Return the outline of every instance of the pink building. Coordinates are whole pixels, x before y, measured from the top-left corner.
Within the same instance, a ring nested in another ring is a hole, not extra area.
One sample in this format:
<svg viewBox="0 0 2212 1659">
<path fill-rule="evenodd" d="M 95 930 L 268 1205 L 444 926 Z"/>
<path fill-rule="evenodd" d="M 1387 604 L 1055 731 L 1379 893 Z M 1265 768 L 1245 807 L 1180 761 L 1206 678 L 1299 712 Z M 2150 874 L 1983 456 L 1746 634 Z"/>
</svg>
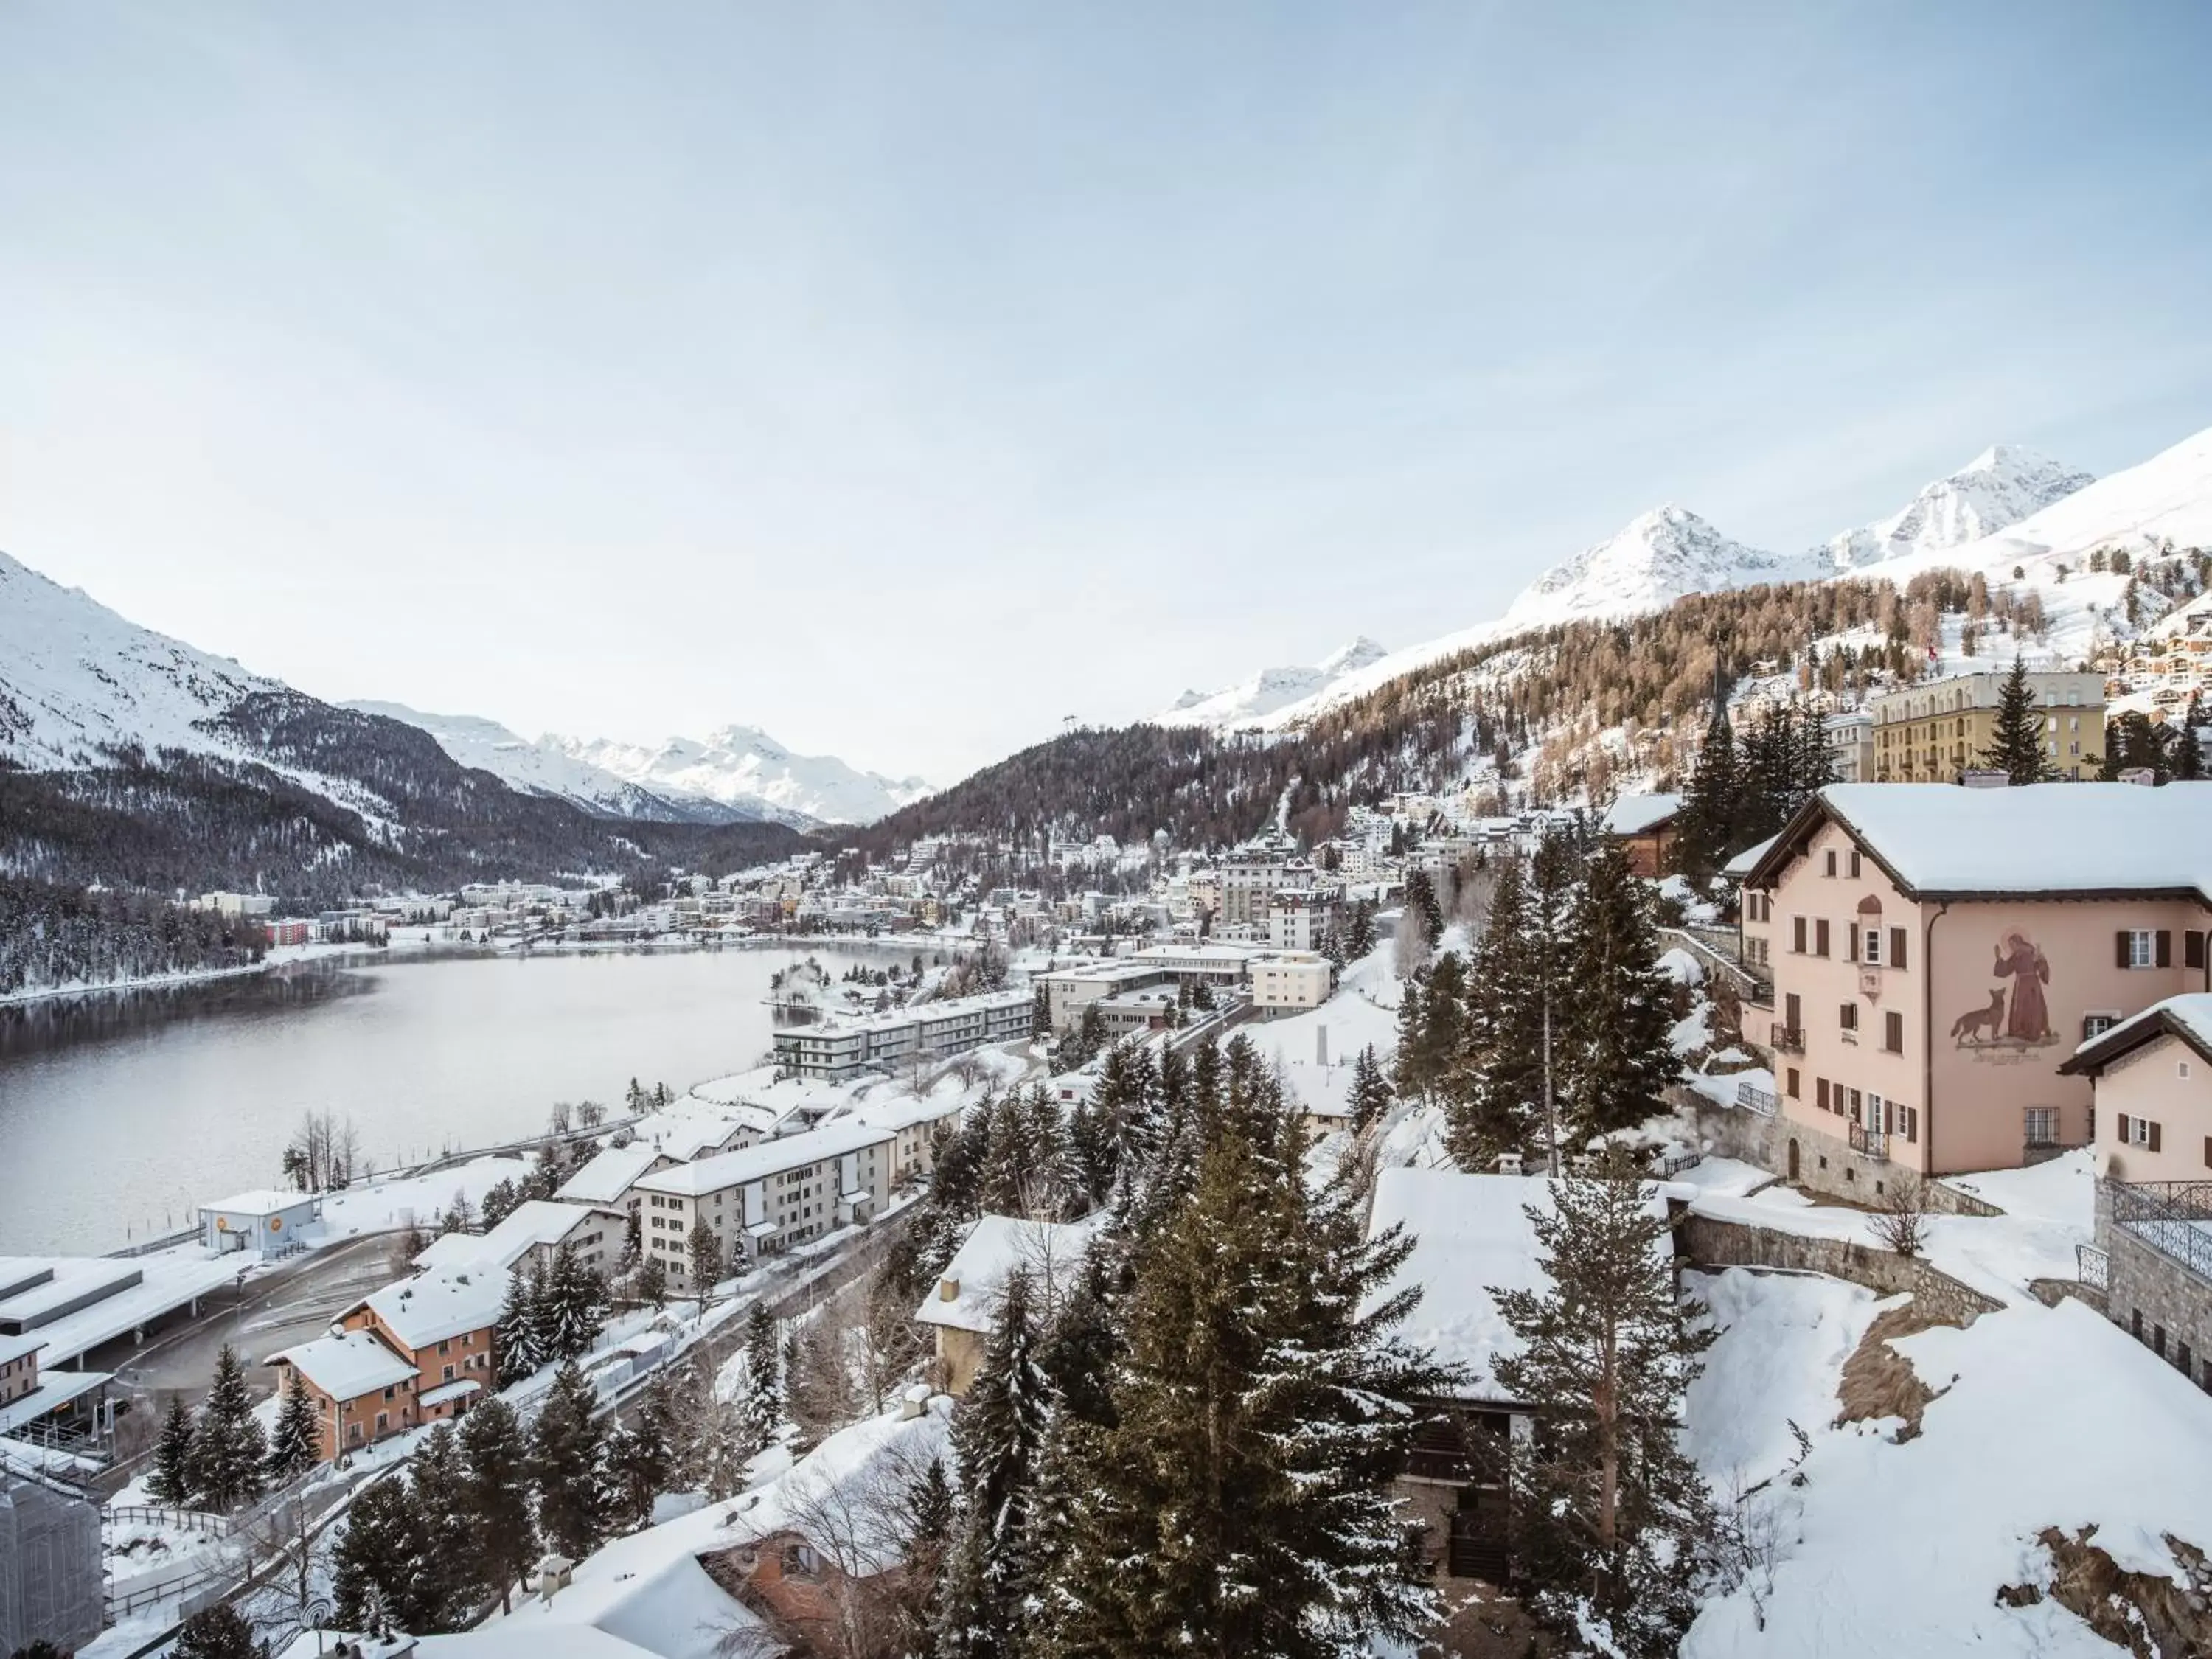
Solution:
<svg viewBox="0 0 2212 1659">
<path fill-rule="evenodd" d="M 1785 1174 L 1810 1186 L 1870 1200 L 1898 1170 L 1927 1176 L 2014 1165 L 2093 1139 L 2089 1079 L 2059 1069 L 2081 1042 L 2170 995 L 2209 988 L 2206 933 L 2212 929 L 2212 787 L 2067 783 L 2006 789 L 1914 784 L 1833 785 L 1808 802 L 1754 862 L 1745 883 L 1745 957 L 1764 961 L 1774 981 L 1769 1030 L 1747 1015 L 1747 1036 L 1769 1039 L 1781 1103 L 1774 1156 Z"/>
</svg>

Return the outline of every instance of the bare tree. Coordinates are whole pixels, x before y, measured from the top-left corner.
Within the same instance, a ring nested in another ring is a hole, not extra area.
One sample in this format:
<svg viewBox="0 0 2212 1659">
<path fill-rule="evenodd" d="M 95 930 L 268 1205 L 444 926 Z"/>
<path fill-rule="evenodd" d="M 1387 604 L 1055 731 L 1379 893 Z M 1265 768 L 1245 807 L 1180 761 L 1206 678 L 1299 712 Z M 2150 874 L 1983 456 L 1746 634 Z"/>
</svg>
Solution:
<svg viewBox="0 0 2212 1659">
<path fill-rule="evenodd" d="M 548 1118 L 549 1132 L 555 1135 L 564 1135 L 570 1132 L 574 1121 L 574 1109 L 569 1102 L 556 1101 L 550 1109 Z"/>
<path fill-rule="evenodd" d="M 1423 927 L 1421 918 L 1409 904 L 1401 910 L 1395 929 L 1393 962 L 1394 972 L 1400 980 L 1409 979 L 1429 963 L 1433 953 Z"/>
<path fill-rule="evenodd" d="M 1887 1248 L 1901 1257 L 1918 1257 L 1924 1246 L 1928 1212 L 1925 1194 L 1917 1176 L 1905 1172 L 1888 1182 L 1871 1224 L 1876 1238 Z"/>
<path fill-rule="evenodd" d="M 607 1109 L 604 1103 L 586 1099 L 577 1107 L 577 1120 L 586 1129 L 597 1129 L 605 1121 Z"/>
</svg>

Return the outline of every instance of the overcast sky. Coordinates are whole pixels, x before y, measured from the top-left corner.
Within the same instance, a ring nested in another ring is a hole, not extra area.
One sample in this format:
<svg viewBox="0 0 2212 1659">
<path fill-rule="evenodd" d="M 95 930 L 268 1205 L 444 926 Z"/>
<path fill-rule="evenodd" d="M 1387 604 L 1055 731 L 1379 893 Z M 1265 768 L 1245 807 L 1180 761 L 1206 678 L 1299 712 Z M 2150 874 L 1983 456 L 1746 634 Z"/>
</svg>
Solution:
<svg viewBox="0 0 2212 1659">
<path fill-rule="evenodd" d="M 212 4 L 0 3 L 0 549 L 148 623 L 327 697 L 380 697 L 544 729 L 647 740 L 744 721 L 797 748 L 943 782 L 1079 717 L 1117 721 L 1366 633 L 1395 647 L 1487 618 L 1544 567 L 1670 498 L 1751 544 L 1792 550 L 1886 511 L 1994 441 L 2027 442 L 2099 472 L 2131 464 L 2212 422 L 2212 5 L 1128 5 Z"/>
</svg>

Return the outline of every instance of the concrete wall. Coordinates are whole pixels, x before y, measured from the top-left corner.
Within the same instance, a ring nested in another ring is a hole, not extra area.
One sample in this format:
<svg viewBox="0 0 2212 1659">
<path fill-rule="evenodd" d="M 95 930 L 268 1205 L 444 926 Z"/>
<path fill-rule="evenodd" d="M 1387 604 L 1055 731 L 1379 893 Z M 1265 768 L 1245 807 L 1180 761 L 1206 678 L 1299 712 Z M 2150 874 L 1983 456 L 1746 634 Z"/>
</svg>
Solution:
<svg viewBox="0 0 2212 1659">
<path fill-rule="evenodd" d="M 2128 1230 L 2112 1225 L 2111 1188 L 2101 1179 L 2097 1183 L 2095 1237 L 2107 1257 L 2106 1312 L 2111 1320 L 2155 1350 L 2163 1345 L 2164 1357 L 2187 1372 L 2198 1385 L 2212 1392 L 2212 1285 Z"/>
</svg>

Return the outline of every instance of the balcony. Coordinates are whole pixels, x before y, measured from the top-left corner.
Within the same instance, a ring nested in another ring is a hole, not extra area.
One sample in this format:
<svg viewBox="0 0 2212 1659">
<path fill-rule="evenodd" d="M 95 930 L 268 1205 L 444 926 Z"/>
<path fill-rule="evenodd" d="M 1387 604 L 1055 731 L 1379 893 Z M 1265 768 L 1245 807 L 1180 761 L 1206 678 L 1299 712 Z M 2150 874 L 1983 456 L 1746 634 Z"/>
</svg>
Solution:
<svg viewBox="0 0 2212 1659">
<path fill-rule="evenodd" d="M 1740 1107 L 1769 1117 L 1776 1115 L 1779 1109 L 1779 1100 L 1773 1092 L 1760 1089 L 1750 1082 L 1740 1080 L 1737 1086 L 1737 1103 Z"/>
<path fill-rule="evenodd" d="M 1850 1146 L 1852 1151 L 1872 1158 L 1887 1160 L 1888 1135 L 1886 1131 L 1871 1128 L 1855 1122 L 1848 1125 Z"/>
<path fill-rule="evenodd" d="M 1804 1032 L 1801 1027 L 1790 1026 L 1778 1022 L 1771 1025 L 1771 1046 L 1778 1052 L 1802 1055 L 1805 1051 Z"/>
<path fill-rule="evenodd" d="M 2200 1279 L 2212 1283 L 2212 1182 L 2125 1183 L 2111 1182 L 2113 1225 L 2154 1249 Z"/>
</svg>

